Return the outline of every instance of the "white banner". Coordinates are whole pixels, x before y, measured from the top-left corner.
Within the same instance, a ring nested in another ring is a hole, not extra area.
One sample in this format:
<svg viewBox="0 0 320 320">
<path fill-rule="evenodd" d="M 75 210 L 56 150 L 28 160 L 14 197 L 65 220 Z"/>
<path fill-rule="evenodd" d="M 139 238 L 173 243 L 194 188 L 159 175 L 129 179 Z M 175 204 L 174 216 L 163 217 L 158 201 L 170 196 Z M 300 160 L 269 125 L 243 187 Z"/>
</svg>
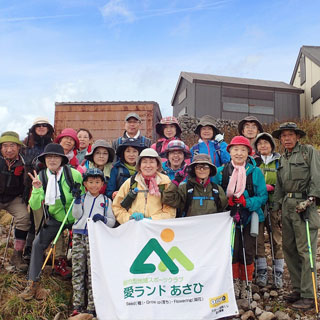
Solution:
<svg viewBox="0 0 320 320">
<path fill-rule="evenodd" d="M 231 236 L 232 220 L 227 212 L 223 213 L 177 219 L 130 221 L 114 229 L 109 228 L 101 222 L 95 223 L 88 221 L 93 291 L 96 310 L 99 320 L 110 319 L 215 319 L 238 314 L 233 288 L 231 250 Z"/>
</svg>

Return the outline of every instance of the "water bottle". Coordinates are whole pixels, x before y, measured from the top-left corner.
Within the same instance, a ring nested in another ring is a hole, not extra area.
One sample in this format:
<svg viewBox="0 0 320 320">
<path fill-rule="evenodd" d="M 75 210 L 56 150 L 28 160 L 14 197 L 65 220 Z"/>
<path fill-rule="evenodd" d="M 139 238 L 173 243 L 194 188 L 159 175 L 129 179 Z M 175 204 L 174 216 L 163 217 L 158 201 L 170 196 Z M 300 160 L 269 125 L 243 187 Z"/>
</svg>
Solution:
<svg viewBox="0 0 320 320">
<path fill-rule="evenodd" d="M 250 231 L 250 235 L 253 237 L 257 237 L 259 233 L 259 217 L 257 213 L 257 212 L 254 211 L 251 216 L 251 222 Z"/>
<path fill-rule="evenodd" d="M 136 199 L 138 191 L 138 189 L 137 187 L 133 189 L 129 189 L 129 191 L 127 195 L 122 201 L 120 204 L 121 206 L 127 210 L 129 210 L 134 200 Z"/>
</svg>

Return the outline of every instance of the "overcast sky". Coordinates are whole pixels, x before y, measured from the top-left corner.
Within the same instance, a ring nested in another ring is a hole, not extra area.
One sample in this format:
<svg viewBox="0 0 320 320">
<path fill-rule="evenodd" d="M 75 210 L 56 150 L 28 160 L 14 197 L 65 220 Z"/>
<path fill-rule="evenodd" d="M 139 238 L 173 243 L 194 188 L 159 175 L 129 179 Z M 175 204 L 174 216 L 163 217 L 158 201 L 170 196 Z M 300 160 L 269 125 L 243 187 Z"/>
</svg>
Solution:
<svg viewBox="0 0 320 320">
<path fill-rule="evenodd" d="M 184 71 L 289 82 L 299 50 L 302 45 L 320 45 L 320 1 L 309 1 L 273 0 L 265 1 L 225 0 L 25 0 L 2 0 L 0 7 L 0 131 L 15 130 L 24 136 L 36 116 L 45 116 L 54 121 L 54 102 L 81 101 L 101 101 L 152 100 L 158 102 L 164 116 L 172 114 L 171 100 L 180 72 Z"/>
</svg>

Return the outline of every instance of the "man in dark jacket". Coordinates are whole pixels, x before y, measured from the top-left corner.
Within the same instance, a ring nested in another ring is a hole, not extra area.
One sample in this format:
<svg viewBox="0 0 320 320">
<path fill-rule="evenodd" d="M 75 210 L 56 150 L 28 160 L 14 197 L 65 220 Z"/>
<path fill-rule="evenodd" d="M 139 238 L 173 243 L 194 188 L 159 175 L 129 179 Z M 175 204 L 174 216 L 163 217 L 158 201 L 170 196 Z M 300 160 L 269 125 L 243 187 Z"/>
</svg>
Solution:
<svg viewBox="0 0 320 320">
<path fill-rule="evenodd" d="M 131 113 L 127 114 L 125 120 L 125 131 L 122 137 L 120 137 L 117 139 L 113 141 L 112 146 L 116 151 L 118 147 L 118 146 L 122 144 L 126 139 L 131 138 L 137 139 L 142 147 L 148 148 L 151 144 L 151 140 L 148 138 L 142 135 L 140 131 L 141 123 L 141 117 L 136 113 Z"/>
<path fill-rule="evenodd" d="M 0 160 L 0 210 L 3 209 L 8 211 L 14 218 L 15 227 L 14 232 L 15 237 L 14 244 L 14 252 L 11 258 L 11 264 L 21 271 L 26 271 L 28 267 L 22 257 L 23 250 L 26 242 L 26 238 L 30 227 L 30 216 L 28 212 L 27 207 L 22 197 L 25 189 L 25 174 L 24 161 L 21 155 L 19 154 L 22 143 L 19 139 L 19 135 L 15 132 L 11 131 L 7 131 L 2 134 L 0 138 L 1 153 Z"/>
</svg>

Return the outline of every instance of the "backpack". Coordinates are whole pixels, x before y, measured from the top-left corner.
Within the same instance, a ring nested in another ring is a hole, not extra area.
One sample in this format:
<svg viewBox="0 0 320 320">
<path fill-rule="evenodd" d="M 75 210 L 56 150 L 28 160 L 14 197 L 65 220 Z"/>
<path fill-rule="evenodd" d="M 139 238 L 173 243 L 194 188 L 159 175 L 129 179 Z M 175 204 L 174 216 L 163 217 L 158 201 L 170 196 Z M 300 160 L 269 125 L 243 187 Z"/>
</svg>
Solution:
<svg viewBox="0 0 320 320">
<path fill-rule="evenodd" d="M 231 176 L 233 169 L 232 171 L 233 168 L 231 163 L 229 163 L 225 165 L 222 171 L 222 182 L 221 186 L 225 192 L 226 192 L 228 184 L 229 184 L 229 177 Z M 254 195 L 254 188 L 253 183 L 252 172 L 246 176 L 246 185 L 245 190 L 247 190 L 249 197 L 253 197 Z"/>
<path fill-rule="evenodd" d="M 199 148 L 199 143 L 197 144 L 192 148 L 193 152 L 193 157 L 198 154 L 200 153 Z M 214 155 L 216 152 L 219 158 L 220 163 L 222 166 L 221 152 L 220 148 L 219 150 L 217 150 L 215 148 L 215 152 Z M 210 154 L 209 155 L 210 157 Z"/>
<path fill-rule="evenodd" d="M 156 143 L 156 147 L 155 147 L 158 154 L 160 155 L 162 147 L 162 143 L 164 143 L 159 141 Z"/>
<path fill-rule="evenodd" d="M 119 166 L 118 169 L 116 180 L 116 187 L 118 191 L 121 186 L 123 182 L 122 183 L 122 178 L 127 178 L 124 180 L 128 180 L 126 179 L 130 178 L 130 174 L 128 174 L 124 173 L 124 169 L 123 166 Z"/>
<path fill-rule="evenodd" d="M 72 191 L 75 186 L 74 180 L 73 179 L 71 170 L 70 166 L 66 165 L 64 165 L 63 168 L 63 173 L 70 190 L 71 193 Z M 42 183 L 43 189 L 45 194 L 48 181 L 48 178 L 46 174 L 46 169 L 44 169 L 39 172 L 39 178 Z M 61 201 L 63 205 L 64 207 L 66 203 L 66 199 L 64 194 L 62 188 L 60 188 L 61 196 Z"/>
<path fill-rule="evenodd" d="M 141 136 L 136 139 L 140 141 L 140 145 L 141 147 L 145 147 L 145 136 Z M 125 137 L 119 137 L 117 141 L 117 143 L 116 148 L 124 143 L 126 139 Z"/>
<path fill-rule="evenodd" d="M 189 179 L 186 184 L 187 190 L 187 199 L 183 210 L 181 211 L 177 211 L 177 217 L 184 217 L 186 216 L 191 205 L 191 203 L 193 199 L 200 200 L 200 204 L 203 200 L 214 200 L 217 207 L 217 208 L 221 207 L 221 201 L 219 196 L 219 192 L 218 185 L 212 182 L 211 183 L 213 187 L 212 188 L 212 197 L 195 197 L 193 196 L 194 192 L 194 185 Z"/>
</svg>

